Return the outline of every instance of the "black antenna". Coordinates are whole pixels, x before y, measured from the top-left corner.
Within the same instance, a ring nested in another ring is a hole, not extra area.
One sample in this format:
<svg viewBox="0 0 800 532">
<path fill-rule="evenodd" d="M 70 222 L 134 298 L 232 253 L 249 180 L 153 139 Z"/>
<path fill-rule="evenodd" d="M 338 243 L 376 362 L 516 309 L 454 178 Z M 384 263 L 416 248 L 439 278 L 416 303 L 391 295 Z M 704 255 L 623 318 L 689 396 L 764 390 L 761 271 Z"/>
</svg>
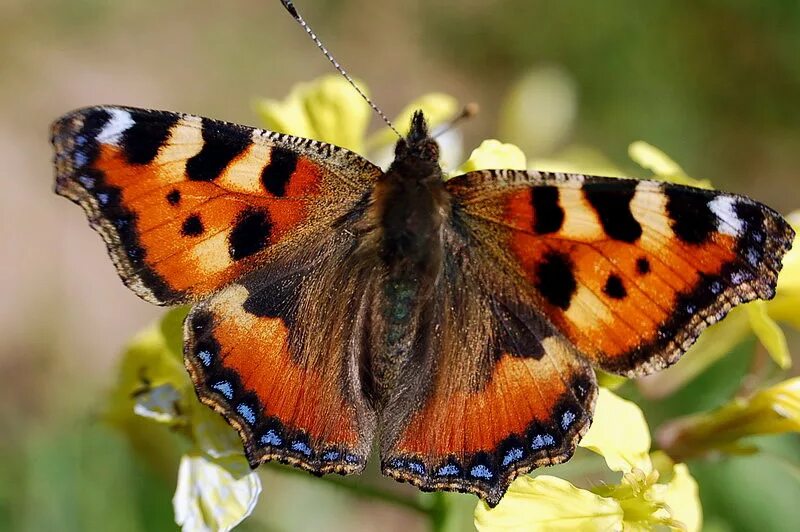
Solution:
<svg viewBox="0 0 800 532">
<path fill-rule="evenodd" d="M 355 83 L 354 81 L 345 70 L 334 58 L 300 15 L 291 0 L 281 0 L 282 4 L 291 15 L 302 27 L 335 68 L 351 85 L 398 137 L 403 138 L 401 134 L 397 131 L 391 122 L 386 116 Z"/>
<path fill-rule="evenodd" d="M 436 138 L 451 130 L 460 122 L 465 119 L 474 117 L 479 111 L 479 104 L 472 102 L 465 105 L 459 115 L 455 117 L 448 123 L 434 133 L 433 138 Z"/>
</svg>

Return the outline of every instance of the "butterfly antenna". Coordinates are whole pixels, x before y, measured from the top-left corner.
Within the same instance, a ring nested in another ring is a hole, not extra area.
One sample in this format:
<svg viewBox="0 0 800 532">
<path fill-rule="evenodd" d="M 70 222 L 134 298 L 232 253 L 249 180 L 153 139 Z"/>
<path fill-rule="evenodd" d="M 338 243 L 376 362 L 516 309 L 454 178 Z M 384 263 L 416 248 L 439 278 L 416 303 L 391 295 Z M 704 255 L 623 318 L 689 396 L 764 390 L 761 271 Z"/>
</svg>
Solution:
<svg viewBox="0 0 800 532">
<path fill-rule="evenodd" d="M 350 84 L 398 137 L 403 138 L 388 118 L 356 84 L 350 76 L 340 64 L 335 59 L 319 39 L 299 13 L 291 0 L 280 0 L 283 5 L 290 14 L 302 27 L 334 67 Z"/>
<path fill-rule="evenodd" d="M 464 106 L 460 114 L 453 118 L 450 122 L 446 124 L 433 135 L 434 138 L 438 137 L 451 130 L 464 119 L 474 117 L 479 111 L 479 105 L 472 101 Z"/>
</svg>

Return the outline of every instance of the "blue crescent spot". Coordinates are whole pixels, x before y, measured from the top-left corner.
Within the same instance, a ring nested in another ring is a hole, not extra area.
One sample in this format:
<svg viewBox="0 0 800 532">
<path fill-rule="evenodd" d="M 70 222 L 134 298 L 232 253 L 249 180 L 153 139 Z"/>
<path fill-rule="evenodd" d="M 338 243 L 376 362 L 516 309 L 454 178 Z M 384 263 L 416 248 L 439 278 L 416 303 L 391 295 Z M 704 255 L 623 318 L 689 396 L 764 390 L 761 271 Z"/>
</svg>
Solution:
<svg viewBox="0 0 800 532">
<path fill-rule="evenodd" d="M 339 459 L 340 455 L 342 454 L 338 451 L 329 451 L 325 453 L 324 453 L 322 457 L 322 460 L 327 461 L 333 461 Z"/>
<path fill-rule="evenodd" d="M 470 470 L 470 474 L 475 478 L 490 479 L 494 476 L 487 466 L 480 464 L 475 466 Z"/>
<path fill-rule="evenodd" d="M 531 448 L 534 450 L 539 450 L 554 445 L 555 441 L 553 436 L 549 434 L 545 433 L 534 436 L 531 443 Z"/>
<path fill-rule="evenodd" d="M 514 462 L 519 460 L 523 457 L 524 451 L 521 447 L 516 447 L 509 450 L 504 456 L 502 463 L 503 466 L 506 466 Z"/>
<path fill-rule="evenodd" d="M 351 454 L 347 453 L 345 457 L 345 461 L 349 463 L 358 463 L 361 461 L 358 456 Z"/>
<path fill-rule="evenodd" d="M 564 432 L 572 425 L 576 418 L 576 414 L 571 410 L 567 410 L 562 414 L 561 423 L 561 427 Z"/>
<path fill-rule="evenodd" d="M 447 465 L 442 467 L 436 472 L 437 476 L 450 476 L 459 475 L 460 471 L 458 467 L 452 464 Z"/>
<path fill-rule="evenodd" d="M 96 182 L 95 178 L 89 175 L 83 174 L 78 177 L 78 181 L 88 190 L 90 190 L 95 187 Z"/>
<path fill-rule="evenodd" d="M 76 150 L 73 154 L 73 163 L 76 168 L 79 168 L 84 166 L 88 163 L 89 159 L 88 155 L 84 151 L 80 150 Z"/>
<path fill-rule="evenodd" d="M 283 442 L 281 437 L 273 430 L 269 430 L 265 434 L 261 436 L 260 441 L 263 445 L 267 445 L 276 446 L 276 447 L 281 446 Z"/>
<path fill-rule="evenodd" d="M 212 359 L 212 354 L 210 351 L 206 350 L 202 350 L 197 353 L 197 354 L 204 366 L 208 367 L 211 363 Z"/>
<path fill-rule="evenodd" d="M 228 381 L 221 381 L 215 384 L 211 387 L 224 395 L 227 399 L 231 400 L 233 397 L 233 389 L 231 385 Z"/>
<path fill-rule="evenodd" d="M 406 464 L 406 468 L 411 471 L 419 475 L 425 475 L 425 469 L 424 465 L 418 462 L 414 461 L 408 461 Z"/>
<path fill-rule="evenodd" d="M 312 452 L 311 448 L 303 441 L 294 441 L 291 446 L 292 449 L 301 453 L 307 456 L 310 456 Z"/>
<path fill-rule="evenodd" d="M 253 410 L 248 404 L 240 403 L 236 408 L 237 412 L 243 417 L 244 417 L 247 422 L 251 424 L 255 423 L 256 419 L 255 414 Z"/>
<path fill-rule="evenodd" d="M 98 202 L 102 205 L 106 205 L 109 201 L 109 194 L 105 193 L 98 193 L 97 196 Z"/>
</svg>

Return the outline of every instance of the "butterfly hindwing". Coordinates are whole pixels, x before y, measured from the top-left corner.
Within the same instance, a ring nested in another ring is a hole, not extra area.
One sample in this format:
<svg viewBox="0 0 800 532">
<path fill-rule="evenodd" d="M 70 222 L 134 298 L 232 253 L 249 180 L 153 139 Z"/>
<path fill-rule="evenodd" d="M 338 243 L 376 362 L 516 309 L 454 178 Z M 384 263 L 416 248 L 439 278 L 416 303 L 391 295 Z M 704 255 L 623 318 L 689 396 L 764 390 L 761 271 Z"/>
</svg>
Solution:
<svg viewBox="0 0 800 532">
<path fill-rule="evenodd" d="M 383 410 L 381 453 L 383 473 L 414 484 L 424 490 L 448 490 L 475 493 L 492 505 L 497 504 L 514 478 L 537 467 L 563 462 L 573 454 L 578 439 L 588 429 L 596 396 L 596 380 L 590 364 L 525 301 L 515 300 L 513 284 L 494 274 L 491 263 L 485 261 L 471 241 L 449 248 L 445 269 L 431 302 L 434 319 L 417 345 L 421 351 L 403 368 L 402 387 Z"/>
<path fill-rule="evenodd" d="M 366 462 L 375 428 L 375 414 L 364 398 L 358 364 L 363 343 L 356 340 L 363 334 L 365 319 L 361 278 L 348 277 L 347 259 L 353 251 L 339 236 L 301 257 L 294 257 L 291 263 L 257 272 L 229 286 L 193 308 L 186 322 L 185 360 L 200 399 L 225 416 L 241 435 L 249 461 L 253 467 L 267 460 L 279 460 L 319 474 L 334 472 L 344 474 L 360 471 Z"/>
<path fill-rule="evenodd" d="M 772 298 L 782 257 L 792 244 L 793 230 L 782 217 L 767 207 L 742 196 L 658 182 L 586 176 L 500 170 L 475 172 L 450 179 L 445 185 L 458 203 L 457 215 L 503 268 L 526 280 L 543 313 L 584 355 L 604 369 L 632 376 L 646 374 L 676 362 L 705 327 L 719 320 L 735 305 L 758 298 Z"/>
<path fill-rule="evenodd" d="M 350 210 L 381 170 L 354 153 L 323 143 L 184 114 L 106 106 L 78 110 L 59 119 L 52 127 L 52 140 L 56 150 L 57 192 L 80 204 L 105 241 L 122 280 L 145 300 L 161 304 L 197 301 L 290 248 L 302 247 L 318 228 Z"/>
</svg>

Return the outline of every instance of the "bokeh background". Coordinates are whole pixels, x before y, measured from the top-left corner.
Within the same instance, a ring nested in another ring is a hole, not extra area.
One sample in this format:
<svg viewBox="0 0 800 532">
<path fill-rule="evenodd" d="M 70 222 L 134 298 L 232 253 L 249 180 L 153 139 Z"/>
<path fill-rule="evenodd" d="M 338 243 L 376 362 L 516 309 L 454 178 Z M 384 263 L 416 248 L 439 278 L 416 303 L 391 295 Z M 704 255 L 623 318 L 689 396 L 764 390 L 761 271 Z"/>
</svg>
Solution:
<svg viewBox="0 0 800 532">
<path fill-rule="evenodd" d="M 258 126 L 252 103 L 259 97 L 283 98 L 294 84 L 331 72 L 329 64 L 275 0 L 144 0 L 133 2 L 102 0 L 0 0 L 0 297 L 0 530 L 167 530 L 173 527 L 171 502 L 176 471 L 159 469 L 129 447 L 124 437 L 96 422 L 108 389 L 112 387 L 120 351 L 131 336 L 163 312 L 136 298 L 117 278 L 100 238 L 90 230 L 80 209 L 52 193 L 53 172 L 48 137 L 48 124 L 64 112 L 83 105 L 110 103 L 184 111 Z M 481 104 L 481 114 L 461 127 L 467 151 L 489 136 L 519 144 L 531 158 L 608 162 L 637 177 L 645 174 L 627 159 L 628 144 L 641 138 L 665 150 L 693 177 L 710 179 L 717 187 L 750 195 L 785 213 L 800 206 L 800 3 L 795 0 L 611 0 L 603 1 L 486 0 L 377 2 L 370 0 L 297 0 L 298 7 L 342 64 L 366 84 L 381 107 L 391 116 L 416 96 L 435 90 Z M 708 530 L 800 530 L 800 476 L 761 457 L 693 465 L 701 490 Z M 355 499 L 331 486 L 273 469 L 264 474 L 265 489 L 255 515 L 241 528 L 246 530 L 355 529 L 413 530 L 426 526 L 420 517 L 396 507 Z M 752 364 L 752 342 L 725 359 L 668 402 L 644 404 L 657 419 L 718 404 L 735 393 Z M 799 452 L 796 437 L 774 442 L 778 453 Z M 798 353 L 798 336 L 789 332 L 790 347 Z M 466 521 L 473 501 L 465 497 Z"/>
</svg>

